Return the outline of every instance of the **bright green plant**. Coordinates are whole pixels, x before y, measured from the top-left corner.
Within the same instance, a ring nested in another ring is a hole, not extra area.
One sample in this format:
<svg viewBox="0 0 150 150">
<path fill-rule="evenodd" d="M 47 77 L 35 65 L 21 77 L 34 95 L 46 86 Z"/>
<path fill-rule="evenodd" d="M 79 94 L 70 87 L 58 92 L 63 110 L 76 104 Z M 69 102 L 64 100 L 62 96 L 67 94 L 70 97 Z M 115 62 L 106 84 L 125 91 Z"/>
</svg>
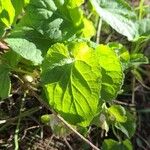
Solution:
<svg viewBox="0 0 150 150">
<path fill-rule="evenodd" d="M 148 59 L 141 54 L 129 54 L 125 47 L 118 43 L 112 43 L 105 45 L 93 43 L 90 39 L 97 33 L 92 22 L 85 16 L 84 10 L 79 7 L 84 3 L 84 0 L 73 1 L 69 0 L 32 0 L 28 1 L 8 0 L 4 1 L 0 0 L 0 35 L 1 37 L 0 44 L 9 47 L 9 51 L 0 56 L 0 95 L 1 99 L 7 98 L 11 91 L 10 75 L 14 73 L 30 75 L 34 78 L 36 72 L 41 80 L 40 85 L 43 89 L 46 96 L 47 105 L 65 119 L 69 123 L 76 126 L 86 127 L 94 123 L 108 132 L 109 125 L 115 130 L 119 130 L 124 133 L 127 138 L 129 138 L 133 136 L 135 129 L 135 124 L 131 114 L 120 105 L 111 105 L 112 100 L 114 100 L 121 89 L 123 83 L 125 70 L 135 65 L 136 62 L 140 62 L 148 63 Z M 149 21 L 136 21 L 136 14 L 132 12 L 132 8 L 125 2 L 121 0 L 111 1 L 102 0 L 101 2 L 97 0 L 90 0 L 91 4 L 94 9 L 90 10 L 98 15 L 119 33 L 125 36 L 130 40 L 136 41 L 143 37 L 143 39 L 147 39 L 150 37 L 146 34 L 149 30 L 147 25 Z M 112 147 L 118 145 L 127 149 L 131 149 L 131 144 L 128 140 L 122 141 L 122 144 L 111 140 L 105 140 L 103 145 L 104 149 L 111 149 L 106 146 Z M 146 28 L 142 29 L 140 23 L 144 23 Z M 103 115 L 104 119 L 99 121 L 100 116 Z M 106 107 L 105 103 L 109 103 L 109 107 Z"/>
</svg>

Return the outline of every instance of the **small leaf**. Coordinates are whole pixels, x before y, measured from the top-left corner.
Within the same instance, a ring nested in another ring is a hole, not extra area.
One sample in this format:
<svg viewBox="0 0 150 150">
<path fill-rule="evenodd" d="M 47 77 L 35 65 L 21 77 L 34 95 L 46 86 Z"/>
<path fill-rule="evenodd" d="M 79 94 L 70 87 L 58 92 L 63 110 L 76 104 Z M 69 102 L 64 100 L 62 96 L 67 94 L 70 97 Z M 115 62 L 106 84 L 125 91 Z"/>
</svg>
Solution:
<svg viewBox="0 0 150 150">
<path fill-rule="evenodd" d="M 78 35 L 80 35 L 82 37 L 87 38 L 91 37 L 95 35 L 96 31 L 94 27 L 92 22 L 89 20 L 85 18 L 83 20 L 83 28 L 80 30 Z"/>
<path fill-rule="evenodd" d="M 15 10 L 15 18 L 16 20 L 19 14 L 20 16 L 21 11 L 22 12 L 24 5 L 24 0 L 11 0 L 13 6 Z"/>
<path fill-rule="evenodd" d="M 41 122 L 47 124 L 45 123 L 49 123 L 51 120 L 50 114 L 44 114 L 46 115 L 42 115 L 41 118 Z"/>
<path fill-rule="evenodd" d="M 118 105 L 112 105 L 109 109 L 108 107 L 108 111 L 110 115 L 114 116 L 117 122 L 126 122 L 127 120 L 126 111 L 122 106 Z"/>
<path fill-rule="evenodd" d="M 148 64 L 149 62 L 148 58 L 141 53 L 134 53 L 130 55 L 130 66 L 138 66 L 142 64 Z"/>
<path fill-rule="evenodd" d="M 78 7 L 85 2 L 83 1 L 85 0 L 68 0 L 67 5 L 69 8 L 73 8 Z"/>
<path fill-rule="evenodd" d="M 127 69 L 129 67 L 130 57 L 129 51 L 121 44 L 116 42 L 117 43 L 114 42 L 112 42 L 108 44 L 109 47 L 114 50 L 120 59 L 121 62 L 123 67 L 123 70 Z"/>
<path fill-rule="evenodd" d="M 12 51 L 10 51 L 8 52 L 3 54 L 3 59 L 5 63 L 6 63 L 13 68 L 13 67 L 17 67 L 16 66 L 19 62 L 21 58 L 20 55 L 19 56 L 16 52 Z M 14 58 L 15 58 L 15 59 L 14 60 Z"/>
<path fill-rule="evenodd" d="M 10 93 L 11 83 L 9 76 L 9 71 L 10 71 L 8 67 L 9 66 L 3 65 L 5 64 L 0 64 L 0 98 L 2 98 L 3 99 L 8 97 Z"/>
<path fill-rule="evenodd" d="M 143 19 L 138 21 L 137 23 L 139 28 L 138 29 L 139 33 L 139 37 L 136 37 L 138 38 L 134 40 L 136 40 L 140 39 L 139 40 L 142 38 L 145 38 L 150 39 L 150 19 L 149 18 L 145 18 Z"/>
<path fill-rule="evenodd" d="M 65 137 L 72 133 L 72 131 L 66 127 L 64 123 L 59 120 L 55 115 L 52 114 L 50 115 L 49 116 L 50 121 L 49 124 L 52 130 L 55 135 L 61 137 Z"/>
<path fill-rule="evenodd" d="M 10 27 L 13 22 L 15 15 L 15 10 L 11 2 L 11 0 L 7 0 L 3 1 L 5 0 L 0 0 L 0 23 L 2 21 L 5 25 L 6 27 Z"/>
<path fill-rule="evenodd" d="M 126 122 L 117 122 L 115 123 L 115 127 L 123 132 L 127 137 L 127 138 L 131 138 L 134 134 L 136 129 L 136 120 L 134 116 L 130 113 L 127 111 L 126 110 L 127 114 L 126 112 L 127 119 Z"/>
<path fill-rule="evenodd" d="M 74 42 L 70 43 L 66 46 L 62 44 L 58 43 L 53 45 L 49 50 L 43 64 L 42 70 L 43 70 L 42 76 L 42 80 L 45 85 L 44 85 L 46 93 L 49 103 L 56 111 L 60 113 L 60 115 L 66 119 L 69 123 L 84 126 L 88 126 L 96 114 L 98 110 L 99 99 L 101 80 L 100 65 L 99 67 L 98 60 L 93 49 L 89 48 L 87 44 L 83 42 L 78 43 Z"/>
<path fill-rule="evenodd" d="M 96 47 L 96 51 L 98 58 L 99 56 L 99 61 L 101 68 L 102 77 L 102 81 L 101 98 L 104 100 L 111 100 L 115 98 L 120 90 L 122 85 L 123 79 L 123 73 L 121 63 L 115 52 L 107 46 L 103 45 L 100 45 Z"/>
<path fill-rule="evenodd" d="M 40 50 L 36 48 L 35 44 L 32 44 L 34 43 L 27 41 L 29 40 L 18 38 L 9 38 L 5 39 L 5 40 L 8 44 L 12 50 L 24 58 L 33 62 L 35 65 L 40 64 L 41 64 L 43 59 L 41 55 L 41 51 Z"/>
<path fill-rule="evenodd" d="M 132 150 L 133 148 L 131 142 L 127 139 L 121 142 L 118 142 L 112 139 L 105 139 L 102 145 L 102 149 L 105 150 Z"/>
</svg>

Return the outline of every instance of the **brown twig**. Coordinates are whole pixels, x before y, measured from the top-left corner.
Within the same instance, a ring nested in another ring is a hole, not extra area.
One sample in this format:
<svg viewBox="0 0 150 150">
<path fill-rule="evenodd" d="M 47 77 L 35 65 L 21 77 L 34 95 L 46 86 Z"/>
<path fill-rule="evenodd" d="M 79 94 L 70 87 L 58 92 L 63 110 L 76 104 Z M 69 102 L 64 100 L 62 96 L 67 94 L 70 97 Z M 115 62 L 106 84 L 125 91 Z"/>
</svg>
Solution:
<svg viewBox="0 0 150 150">
<path fill-rule="evenodd" d="M 124 102 L 116 100 L 114 100 L 111 102 L 118 104 L 129 107 L 136 107 L 136 105 L 135 104 L 131 104 Z"/>
</svg>

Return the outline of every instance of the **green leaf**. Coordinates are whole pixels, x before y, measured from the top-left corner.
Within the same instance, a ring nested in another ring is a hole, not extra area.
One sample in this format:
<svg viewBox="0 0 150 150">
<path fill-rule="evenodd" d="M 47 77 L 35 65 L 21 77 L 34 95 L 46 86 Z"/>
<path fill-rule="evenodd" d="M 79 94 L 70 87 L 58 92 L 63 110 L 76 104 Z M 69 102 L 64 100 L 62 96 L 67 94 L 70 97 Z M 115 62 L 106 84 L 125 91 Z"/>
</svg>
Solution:
<svg viewBox="0 0 150 150">
<path fill-rule="evenodd" d="M 126 112 L 127 119 L 126 122 L 117 122 L 115 123 L 115 127 L 123 132 L 127 137 L 127 138 L 131 138 L 134 134 L 136 129 L 136 120 L 134 116 L 130 113 L 127 111 Z"/>
<path fill-rule="evenodd" d="M 24 6 L 24 0 L 11 0 L 13 6 L 15 10 L 15 20 L 22 11 Z"/>
<path fill-rule="evenodd" d="M 96 114 L 98 110 L 101 82 L 101 78 L 100 67 L 98 63 L 98 58 L 97 58 L 93 49 L 89 48 L 87 44 L 83 42 L 78 43 L 74 42 L 66 46 L 59 43 L 55 44 L 49 49 L 45 59 L 43 63 L 42 72 L 42 80 L 44 84 L 45 90 L 49 103 L 49 105 L 53 107 L 60 115 L 66 119 L 69 123 L 82 126 L 88 126 Z"/>
<path fill-rule="evenodd" d="M 116 121 L 119 122 L 126 122 L 127 120 L 126 111 L 122 106 L 118 105 L 113 105 L 109 108 L 108 109 L 109 114 L 113 116 L 114 118 L 115 116 Z"/>
<path fill-rule="evenodd" d="M 134 53 L 130 55 L 130 66 L 138 66 L 142 64 L 148 64 L 149 62 L 148 58 L 141 53 Z"/>
<path fill-rule="evenodd" d="M 83 20 L 83 28 L 78 32 L 79 34 L 78 35 L 85 38 L 93 36 L 96 34 L 96 31 L 94 27 L 92 22 L 89 20 L 85 18 Z"/>
<path fill-rule="evenodd" d="M 24 4 L 26 5 L 30 3 L 30 0 L 24 0 Z"/>
<path fill-rule="evenodd" d="M 50 114 L 45 114 L 41 116 L 41 122 L 45 124 L 50 122 L 51 120 Z"/>
<path fill-rule="evenodd" d="M 96 47 L 96 51 L 98 58 L 99 56 L 99 61 L 101 68 L 102 77 L 102 81 L 101 98 L 104 100 L 111 100 L 115 98 L 120 90 L 120 89 L 122 85 L 123 79 L 123 75 L 122 66 L 120 61 L 119 58 L 115 52 L 107 46 L 103 45 L 100 45 Z"/>
<path fill-rule="evenodd" d="M 4 35 L 5 31 L 5 26 L 0 20 L 0 38 Z"/>
<path fill-rule="evenodd" d="M 88 23 L 91 26 L 89 27 L 87 24 L 87 21 L 85 21 L 85 17 L 82 9 L 77 7 L 73 8 L 68 8 L 66 4 L 69 0 L 63 0 L 65 1 L 59 0 L 55 1 L 51 0 L 47 1 L 48 0 L 31 0 L 27 8 L 26 9 L 26 13 L 24 17 L 21 20 L 15 27 L 13 32 L 11 36 L 13 36 L 14 32 L 21 31 L 25 32 L 24 33 L 24 34 L 28 34 L 29 28 L 33 30 L 31 31 L 37 32 L 40 34 L 43 39 L 48 39 L 53 43 L 60 41 L 62 41 L 78 36 L 82 36 L 87 38 L 91 38 L 94 35 L 93 32 L 83 34 L 92 27 L 91 31 L 92 31 L 94 27 L 92 23 L 93 22 Z M 86 28 L 88 29 L 86 30 L 82 30 Z M 23 30 L 26 28 L 28 30 Z"/>
<path fill-rule="evenodd" d="M 41 55 L 41 51 L 40 50 L 36 48 L 35 44 L 34 44 L 30 42 L 25 39 L 17 38 L 9 38 L 5 39 L 5 40 L 8 44 L 12 50 L 24 58 L 33 62 L 35 65 L 40 64 L 41 64 L 43 59 Z"/>
<path fill-rule="evenodd" d="M 138 37 L 138 27 L 136 23 L 135 24 L 136 18 L 136 16 L 134 12 L 133 11 L 124 0 L 114 0 L 116 1 L 108 0 L 100 0 L 102 1 L 96 0 L 90 0 L 92 4 L 96 11 L 104 21 L 105 21 L 114 29 L 121 34 L 127 37 L 129 41 L 130 40 L 133 40 L 137 35 Z"/>
<path fill-rule="evenodd" d="M 146 38 L 150 39 L 150 19 L 146 18 L 143 18 L 145 19 L 140 20 L 137 22 L 139 27 L 139 38 Z"/>
<path fill-rule="evenodd" d="M 114 140 L 110 139 L 105 139 L 102 145 L 102 149 L 105 150 L 132 150 L 133 148 L 131 142 L 127 139 L 121 142 L 118 142 Z"/>
<path fill-rule="evenodd" d="M 3 57 L 4 63 L 8 64 L 9 66 L 13 68 L 13 67 L 17 67 L 16 66 L 19 62 L 21 58 L 20 55 L 19 56 L 16 52 L 12 51 L 10 51 L 8 52 L 3 54 Z M 14 60 L 14 58 L 15 58 L 15 59 Z"/>
<path fill-rule="evenodd" d="M 15 15 L 15 10 L 11 2 L 11 0 L 7 0 L 3 1 L 5 0 L 0 0 L 0 22 L 4 23 L 6 27 L 10 27 L 13 22 Z"/>
<path fill-rule="evenodd" d="M 66 128 L 66 125 L 58 119 L 55 115 L 52 114 L 50 115 L 49 116 L 50 121 L 49 124 L 52 130 L 55 135 L 61 137 L 65 137 L 72 133 L 72 131 L 70 129 Z"/>
<path fill-rule="evenodd" d="M 80 5 L 84 3 L 84 0 L 66 0 L 68 1 L 67 4 L 68 7 L 71 8 L 79 7 Z"/>
<path fill-rule="evenodd" d="M 76 7 L 77 8 L 71 9 L 69 10 L 70 16 L 73 22 L 76 27 L 80 25 L 82 22 L 83 16 L 83 12 L 80 8 Z"/>
<path fill-rule="evenodd" d="M 42 34 L 30 27 L 27 27 L 23 26 L 25 27 L 20 27 L 14 30 L 13 31 L 9 37 L 10 38 L 21 38 L 26 39 L 26 40 L 31 42 L 35 44 L 37 48 L 37 49 L 41 50 L 41 51 L 44 56 L 51 45 L 52 45 L 53 41 L 50 39 L 43 36 Z"/>
<path fill-rule="evenodd" d="M 9 71 L 10 71 L 8 67 L 9 66 L 3 65 L 5 64 L 0 64 L 0 98 L 2 98 L 3 99 L 8 97 L 10 93 L 11 83 L 9 76 Z"/>
<path fill-rule="evenodd" d="M 119 57 L 122 64 L 123 70 L 127 69 L 129 67 L 130 57 L 129 51 L 121 44 L 116 42 L 110 42 L 112 43 L 108 43 L 108 46 L 115 51 L 118 56 Z"/>
</svg>

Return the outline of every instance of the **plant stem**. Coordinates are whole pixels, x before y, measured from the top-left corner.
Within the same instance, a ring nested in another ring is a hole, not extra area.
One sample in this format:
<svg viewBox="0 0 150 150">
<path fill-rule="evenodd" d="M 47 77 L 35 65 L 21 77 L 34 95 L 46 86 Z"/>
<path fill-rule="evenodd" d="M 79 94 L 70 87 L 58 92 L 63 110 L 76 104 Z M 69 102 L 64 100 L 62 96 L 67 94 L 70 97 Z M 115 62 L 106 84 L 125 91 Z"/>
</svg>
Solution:
<svg viewBox="0 0 150 150">
<path fill-rule="evenodd" d="M 135 104 L 135 90 L 136 80 L 135 76 L 133 76 L 132 81 L 132 96 L 131 103 L 134 104 Z M 131 109 L 132 110 L 134 115 L 136 115 L 136 110 L 133 106 Z"/>
<path fill-rule="evenodd" d="M 25 102 L 26 93 L 25 91 L 23 98 L 21 99 L 21 103 L 19 116 L 16 129 L 15 132 L 14 140 L 15 146 L 15 150 L 19 150 L 19 141 L 18 143 L 19 139 L 19 134 L 18 136 L 19 132 L 19 129 L 21 120 L 21 116 L 24 100 Z"/>
<path fill-rule="evenodd" d="M 113 125 L 112 126 L 112 130 L 114 135 L 115 135 L 119 142 L 123 141 L 122 140 L 120 136 L 118 135 L 120 134 L 117 134 Z"/>
<path fill-rule="evenodd" d="M 23 70 L 19 68 L 13 68 L 13 71 L 21 73 L 26 74 L 33 76 L 33 74 L 31 72 Z"/>
<path fill-rule="evenodd" d="M 53 112 L 54 116 L 55 114 L 57 118 L 61 121 L 71 130 L 77 135 L 85 142 L 89 145 L 95 150 L 101 150 L 97 147 L 82 135 L 77 131 L 67 122 L 59 115 L 55 113 L 57 112 L 52 111 L 50 108 L 43 99 L 30 88 L 30 86 L 27 88 L 31 90 L 31 94 L 41 103 L 44 107 Z"/>
<path fill-rule="evenodd" d="M 133 75 L 132 84 L 132 101 L 131 99 L 132 104 L 135 104 L 135 90 L 134 87 L 135 89 L 135 84 L 136 80 L 134 76 Z"/>
<path fill-rule="evenodd" d="M 150 143 L 140 135 L 141 134 L 136 133 L 137 136 L 150 148 Z"/>
<path fill-rule="evenodd" d="M 136 105 L 132 103 L 133 104 L 131 104 L 124 102 L 116 100 L 114 100 L 111 102 L 118 104 L 129 107 L 136 107 Z"/>
<path fill-rule="evenodd" d="M 139 20 L 141 20 L 142 19 L 143 11 L 144 0 L 140 0 L 139 9 L 140 7 L 139 12 Z"/>
<path fill-rule="evenodd" d="M 99 18 L 99 20 L 97 30 L 96 43 L 99 44 L 100 42 L 101 29 L 102 25 L 102 18 Z"/>
</svg>

